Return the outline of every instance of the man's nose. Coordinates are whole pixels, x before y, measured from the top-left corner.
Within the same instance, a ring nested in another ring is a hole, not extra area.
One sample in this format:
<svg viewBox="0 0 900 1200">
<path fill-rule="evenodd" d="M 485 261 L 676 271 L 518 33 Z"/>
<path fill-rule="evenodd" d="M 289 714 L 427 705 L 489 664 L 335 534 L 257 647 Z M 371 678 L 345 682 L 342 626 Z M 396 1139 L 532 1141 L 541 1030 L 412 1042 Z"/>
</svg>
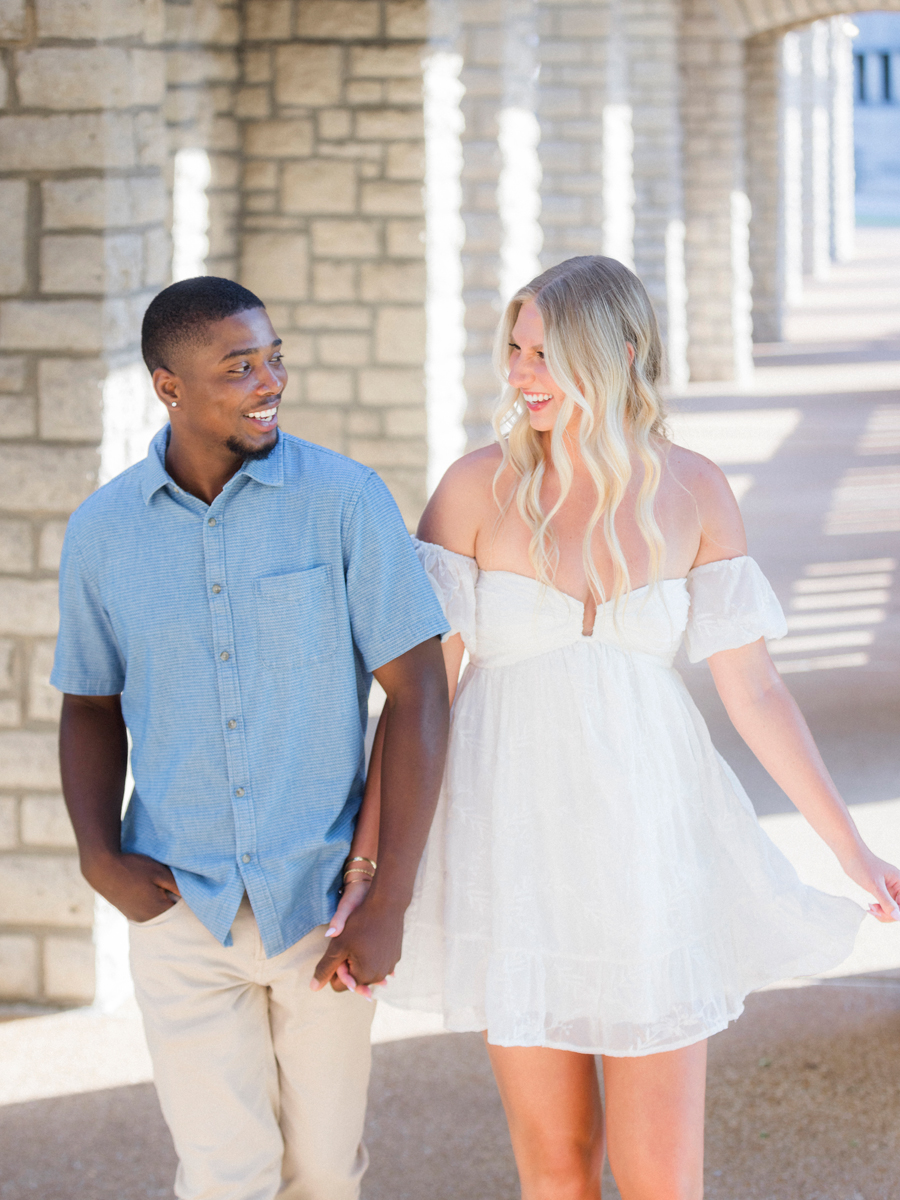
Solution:
<svg viewBox="0 0 900 1200">
<path fill-rule="evenodd" d="M 281 372 L 270 364 L 265 364 L 265 367 L 260 376 L 258 387 L 260 391 L 267 394 L 271 393 L 273 394 L 282 390 L 284 373 L 283 368 Z"/>
</svg>

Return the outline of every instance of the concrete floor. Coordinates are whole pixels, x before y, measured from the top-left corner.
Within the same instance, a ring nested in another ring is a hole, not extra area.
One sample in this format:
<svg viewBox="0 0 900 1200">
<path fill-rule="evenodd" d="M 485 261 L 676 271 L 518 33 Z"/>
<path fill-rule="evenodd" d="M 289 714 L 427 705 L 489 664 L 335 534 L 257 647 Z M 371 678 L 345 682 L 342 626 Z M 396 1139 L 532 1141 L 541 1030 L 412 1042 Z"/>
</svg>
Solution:
<svg viewBox="0 0 900 1200">
<path fill-rule="evenodd" d="M 749 390 L 697 384 L 673 402 L 676 436 L 722 462 L 741 494 L 752 552 L 769 575 L 796 627 L 776 654 L 866 835 L 885 856 L 900 857 L 900 622 L 896 588 L 900 493 L 900 230 L 863 230 L 856 262 L 836 269 L 830 282 L 812 286 L 789 326 L 790 343 L 759 348 L 757 377 Z M 900 1188 L 900 928 L 886 930 L 868 921 L 854 957 L 833 977 L 750 996 L 743 1018 L 711 1041 L 707 1133 L 707 1200 L 897 1200 Z M 175 1157 L 151 1086 L 139 1019 L 128 1006 L 116 1017 L 87 1012 L 42 1016 L 0 1024 L 0 1200 L 136 1200 L 170 1196 Z M 503 1118 L 479 1036 L 436 1035 L 433 1023 L 381 1010 L 378 1015 L 368 1137 L 373 1162 L 364 1187 L 365 1200 L 515 1200 L 518 1190 Z M 853 891 L 732 732 L 702 666 L 684 672 L 720 748 L 744 780 L 768 830 L 806 877 L 832 890 Z M 832 583 L 820 594 L 809 581 L 836 579 L 852 564 L 871 564 L 848 574 L 881 577 L 858 591 Z M 810 609 L 802 598 L 823 594 L 832 597 Z M 604 1199 L 619 1195 L 608 1179 Z"/>
</svg>

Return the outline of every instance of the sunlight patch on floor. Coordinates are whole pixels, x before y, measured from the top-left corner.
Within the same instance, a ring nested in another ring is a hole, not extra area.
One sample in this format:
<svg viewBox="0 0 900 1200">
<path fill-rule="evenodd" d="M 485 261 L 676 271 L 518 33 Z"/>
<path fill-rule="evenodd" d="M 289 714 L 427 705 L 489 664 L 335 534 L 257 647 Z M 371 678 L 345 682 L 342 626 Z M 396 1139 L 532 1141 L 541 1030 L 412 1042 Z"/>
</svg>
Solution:
<svg viewBox="0 0 900 1200">
<path fill-rule="evenodd" d="M 672 414 L 668 419 L 674 442 L 709 458 L 719 465 L 768 462 L 774 457 L 785 441 L 796 429 L 802 418 L 802 410 L 793 408 L 779 409 L 723 410 Z"/>
</svg>

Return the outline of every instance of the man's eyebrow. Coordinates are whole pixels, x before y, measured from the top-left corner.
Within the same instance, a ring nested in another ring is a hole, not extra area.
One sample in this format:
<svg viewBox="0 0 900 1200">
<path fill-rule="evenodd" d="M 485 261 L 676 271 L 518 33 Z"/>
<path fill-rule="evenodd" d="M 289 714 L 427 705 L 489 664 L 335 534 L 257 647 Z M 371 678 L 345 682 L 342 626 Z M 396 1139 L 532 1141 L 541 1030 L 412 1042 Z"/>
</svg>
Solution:
<svg viewBox="0 0 900 1200">
<path fill-rule="evenodd" d="M 247 357 L 259 352 L 262 348 L 260 347 L 248 347 L 250 348 L 237 349 L 229 352 L 223 356 L 220 362 L 224 362 L 234 358 Z M 282 339 L 276 338 L 268 348 L 273 349 L 282 345 Z"/>
</svg>

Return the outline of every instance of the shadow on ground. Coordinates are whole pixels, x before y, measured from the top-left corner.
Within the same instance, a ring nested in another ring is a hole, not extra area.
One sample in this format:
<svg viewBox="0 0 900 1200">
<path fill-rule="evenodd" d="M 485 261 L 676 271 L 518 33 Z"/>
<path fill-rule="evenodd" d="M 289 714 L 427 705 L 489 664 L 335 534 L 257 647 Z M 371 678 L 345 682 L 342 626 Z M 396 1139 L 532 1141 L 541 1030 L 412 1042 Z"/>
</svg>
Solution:
<svg viewBox="0 0 900 1200">
<path fill-rule="evenodd" d="M 707 1125 L 707 1200 L 896 1200 L 900 1151 L 900 980 L 875 978 L 768 992 L 749 997 L 746 1014 L 735 1026 L 711 1041 Z M 365 1200 L 516 1200 L 518 1190 L 502 1112 L 479 1035 L 450 1035 L 376 1045 L 368 1136 L 372 1162 L 364 1190 Z M 1 1200 L 141 1200 L 170 1196 L 176 1162 L 151 1084 L 0 1107 Z M 616 1200 L 615 1187 L 607 1183 L 604 1200 Z"/>
</svg>

